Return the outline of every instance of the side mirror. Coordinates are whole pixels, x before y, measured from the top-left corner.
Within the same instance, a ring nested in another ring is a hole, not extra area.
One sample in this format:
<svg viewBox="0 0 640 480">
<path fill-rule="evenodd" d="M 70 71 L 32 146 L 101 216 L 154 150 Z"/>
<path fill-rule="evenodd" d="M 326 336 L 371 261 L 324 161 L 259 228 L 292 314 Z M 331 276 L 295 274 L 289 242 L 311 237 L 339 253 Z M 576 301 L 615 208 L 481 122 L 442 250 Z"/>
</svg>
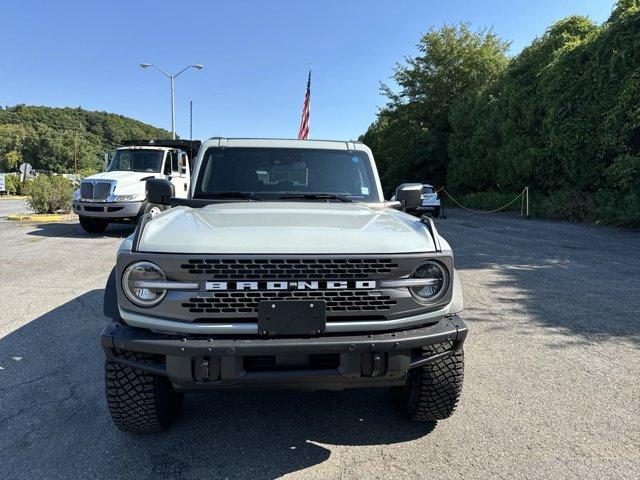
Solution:
<svg viewBox="0 0 640 480">
<path fill-rule="evenodd" d="M 167 155 L 167 156 L 165 160 L 163 172 L 164 175 L 169 176 L 172 174 L 172 159 L 170 155 Z"/>
<path fill-rule="evenodd" d="M 186 154 L 182 154 L 180 158 L 180 162 L 179 167 L 180 165 L 180 171 L 181 175 L 182 175 L 186 174 L 187 170 L 187 168 L 188 158 Z"/>
<path fill-rule="evenodd" d="M 170 199 L 175 196 L 175 187 L 170 181 L 163 179 L 150 179 L 146 181 L 146 198 L 148 203 L 163 205 L 170 205 Z"/>
<path fill-rule="evenodd" d="M 395 195 L 395 199 L 400 202 L 401 202 L 405 211 L 417 209 L 421 204 L 422 184 L 418 183 L 405 183 L 397 187 Z"/>
</svg>

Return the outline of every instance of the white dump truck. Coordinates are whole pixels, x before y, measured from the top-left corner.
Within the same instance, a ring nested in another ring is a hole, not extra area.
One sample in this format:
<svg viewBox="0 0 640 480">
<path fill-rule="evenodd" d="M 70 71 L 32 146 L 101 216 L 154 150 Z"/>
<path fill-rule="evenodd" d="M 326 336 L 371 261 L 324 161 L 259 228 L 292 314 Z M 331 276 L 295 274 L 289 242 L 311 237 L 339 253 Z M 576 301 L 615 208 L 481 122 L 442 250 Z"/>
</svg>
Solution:
<svg viewBox="0 0 640 480">
<path fill-rule="evenodd" d="M 174 185 L 176 197 L 181 198 L 187 197 L 191 181 L 191 160 L 197 153 L 200 141 L 174 140 L 131 140 L 123 142 L 123 146 L 117 149 L 105 172 L 90 176 L 82 180 L 73 197 L 73 210 L 79 217 L 80 224 L 85 231 L 92 233 L 104 232 L 109 223 L 136 223 L 139 217 L 145 213 L 156 214 L 163 210 L 162 206 L 147 204 L 145 192 L 146 180 L 154 178 L 168 180 Z"/>
</svg>

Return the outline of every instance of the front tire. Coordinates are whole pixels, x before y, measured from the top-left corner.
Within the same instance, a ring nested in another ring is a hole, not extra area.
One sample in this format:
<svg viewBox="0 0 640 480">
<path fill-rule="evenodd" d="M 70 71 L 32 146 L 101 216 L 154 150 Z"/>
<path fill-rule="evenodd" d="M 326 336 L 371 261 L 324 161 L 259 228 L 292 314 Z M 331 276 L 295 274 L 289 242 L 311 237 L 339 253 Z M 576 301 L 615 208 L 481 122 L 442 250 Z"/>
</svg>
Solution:
<svg viewBox="0 0 640 480">
<path fill-rule="evenodd" d="M 107 360 L 105 364 L 105 376 L 106 398 L 111 416 L 117 428 L 125 432 L 138 433 L 158 432 L 164 430 L 173 422 L 180 412 L 185 395 L 174 391 L 169 380 L 165 377 L 147 373 L 142 370 Z M 130 352 L 131 360 L 144 361 L 151 361 L 148 357 L 141 353 Z"/>
<path fill-rule="evenodd" d="M 434 211 L 434 215 L 433 213 L 434 218 L 438 218 L 440 215 L 440 207 L 436 207 Z"/>
<path fill-rule="evenodd" d="M 409 373 L 409 378 L 404 386 L 390 388 L 392 402 L 408 420 L 421 422 L 431 422 L 445 419 L 452 415 L 458 403 L 462 388 L 464 368 L 464 353 L 462 348 L 450 355 L 413 370 Z M 443 352 L 452 347 L 450 343 L 441 344 L 423 347 L 423 355 L 427 357 Z"/>
<path fill-rule="evenodd" d="M 105 231 L 108 226 L 108 221 L 101 219 L 97 219 L 89 217 L 83 216 L 79 216 L 79 221 L 81 226 L 86 232 L 91 233 L 101 233 Z"/>
</svg>

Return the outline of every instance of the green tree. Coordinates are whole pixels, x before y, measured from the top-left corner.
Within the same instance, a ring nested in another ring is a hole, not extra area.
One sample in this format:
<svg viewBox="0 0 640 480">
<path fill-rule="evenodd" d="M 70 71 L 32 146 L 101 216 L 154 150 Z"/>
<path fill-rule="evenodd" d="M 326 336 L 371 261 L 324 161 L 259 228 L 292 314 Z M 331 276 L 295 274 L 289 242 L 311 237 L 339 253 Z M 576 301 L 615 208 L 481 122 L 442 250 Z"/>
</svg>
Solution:
<svg viewBox="0 0 640 480">
<path fill-rule="evenodd" d="M 385 87 L 389 102 L 361 139 L 371 146 L 379 161 L 384 185 L 387 193 L 403 180 L 430 180 L 438 184 L 446 182 L 448 189 L 472 199 L 501 198 L 528 185 L 537 195 L 536 212 L 552 218 L 599 222 L 640 228 L 640 0 L 619 0 L 606 23 L 598 26 L 585 17 L 571 16 L 551 25 L 543 35 L 510 60 L 503 55 L 507 45 L 488 31 L 472 33 L 466 25 L 429 31 L 419 42 L 419 56 L 396 68 L 397 93 Z"/>
<path fill-rule="evenodd" d="M 92 112 L 77 108 L 56 108 L 20 105 L 0 109 L 0 168 L 12 169 L 15 161 L 27 161 L 37 169 L 60 173 L 73 171 L 75 164 L 79 170 L 100 170 L 103 162 L 103 152 L 115 148 L 125 139 L 169 138 L 169 132 L 120 115 L 103 112 Z"/>
<path fill-rule="evenodd" d="M 440 29 L 432 29 L 422 36 L 417 46 L 419 54 L 396 66 L 393 78 L 398 86 L 397 91 L 386 85 L 382 86 L 383 91 L 390 101 L 380 113 L 378 119 L 361 138 L 364 142 L 385 147 L 380 168 L 387 192 L 404 180 L 430 181 L 437 184 L 443 183 L 446 177 L 448 161 L 448 146 L 451 127 L 449 120 L 449 109 L 456 99 L 467 92 L 480 90 L 494 79 L 506 67 L 508 60 L 506 54 L 508 44 L 500 39 L 490 30 L 472 31 L 466 23 L 455 26 L 445 26 Z"/>
</svg>

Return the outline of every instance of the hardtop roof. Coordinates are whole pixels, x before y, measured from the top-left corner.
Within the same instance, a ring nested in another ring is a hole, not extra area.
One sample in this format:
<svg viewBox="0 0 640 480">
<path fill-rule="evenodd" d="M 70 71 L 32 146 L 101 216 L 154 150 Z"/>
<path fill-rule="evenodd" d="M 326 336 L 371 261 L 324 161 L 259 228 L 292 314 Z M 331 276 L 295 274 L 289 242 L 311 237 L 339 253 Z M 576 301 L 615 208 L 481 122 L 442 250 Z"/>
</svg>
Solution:
<svg viewBox="0 0 640 480">
<path fill-rule="evenodd" d="M 204 147 L 250 147 L 293 148 L 307 148 L 322 149 L 345 150 L 362 150 L 364 146 L 361 142 L 352 140 L 322 140 L 318 139 L 304 140 L 280 138 L 235 138 L 213 137 L 203 143 Z"/>
</svg>

